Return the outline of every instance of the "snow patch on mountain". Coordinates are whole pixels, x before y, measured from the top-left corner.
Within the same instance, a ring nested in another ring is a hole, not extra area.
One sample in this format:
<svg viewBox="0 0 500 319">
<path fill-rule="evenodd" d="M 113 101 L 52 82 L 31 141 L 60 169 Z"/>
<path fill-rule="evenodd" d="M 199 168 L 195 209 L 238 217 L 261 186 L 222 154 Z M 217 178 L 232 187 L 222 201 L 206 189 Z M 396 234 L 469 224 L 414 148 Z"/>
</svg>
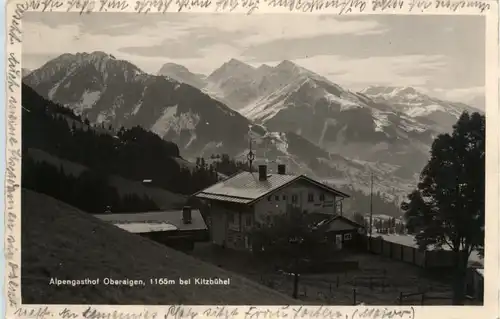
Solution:
<svg viewBox="0 0 500 319">
<path fill-rule="evenodd" d="M 389 122 L 387 114 L 385 114 L 379 111 L 375 110 L 372 111 L 372 112 L 374 116 L 373 119 L 374 119 L 375 127 L 375 131 L 380 132 L 384 132 L 384 128 L 391 125 L 390 120 Z"/>
<path fill-rule="evenodd" d="M 152 126 L 150 130 L 160 136 L 164 136 L 167 132 L 172 131 L 179 134 L 184 130 L 194 131 L 200 120 L 199 115 L 189 112 L 177 114 L 178 110 L 178 104 L 164 109 L 162 114 Z"/>
<path fill-rule="evenodd" d="M 93 91 L 85 90 L 83 94 L 82 93 L 81 105 L 85 108 L 91 108 L 96 102 L 99 98 L 102 92 L 98 91 Z M 123 103 L 123 95 L 117 97 L 118 100 L 121 97 Z"/>
<path fill-rule="evenodd" d="M 142 105 L 142 99 L 136 104 L 135 104 L 132 110 L 131 115 L 136 115 L 140 109 Z"/>
<path fill-rule="evenodd" d="M 342 98 L 330 93 L 326 92 L 325 91 L 324 96 L 328 101 L 339 104 L 340 106 L 340 110 L 342 111 L 354 108 L 356 108 L 363 107 L 358 103 Z"/>
<path fill-rule="evenodd" d="M 440 111 L 445 112 L 447 111 L 443 106 L 435 104 L 425 105 L 418 105 L 412 104 L 414 105 L 409 106 L 408 104 L 409 108 L 406 113 L 408 115 L 411 117 L 427 116 L 434 112 Z"/>
<path fill-rule="evenodd" d="M 76 114 L 82 114 L 84 110 L 92 108 L 92 107 L 99 99 L 102 93 L 101 91 L 95 91 L 85 90 L 82 95 L 80 100 L 78 102 L 71 105 L 70 108 L 72 108 Z"/>
<path fill-rule="evenodd" d="M 394 109 L 414 118 L 419 117 L 426 117 L 431 116 L 437 112 L 444 112 L 456 118 L 458 118 L 462 112 L 466 110 L 470 111 L 473 109 L 460 103 L 455 103 L 438 99 L 422 93 L 411 87 L 396 87 L 372 86 L 361 91 L 360 92 L 376 101 L 389 103 Z"/>
</svg>

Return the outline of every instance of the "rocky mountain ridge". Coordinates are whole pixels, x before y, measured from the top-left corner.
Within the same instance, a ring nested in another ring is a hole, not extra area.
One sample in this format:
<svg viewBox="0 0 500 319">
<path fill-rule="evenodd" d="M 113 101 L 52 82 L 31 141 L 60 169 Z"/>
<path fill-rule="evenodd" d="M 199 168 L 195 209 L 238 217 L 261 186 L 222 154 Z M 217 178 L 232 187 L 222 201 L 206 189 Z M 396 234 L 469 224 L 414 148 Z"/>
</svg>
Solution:
<svg viewBox="0 0 500 319">
<path fill-rule="evenodd" d="M 119 60 L 103 52 L 64 54 L 31 72 L 23 81 L 41 95 L 74 110 L 96 125 L 110 125 L 115 128 L 139 125 L 178 145 L 184 158 L 191 158 L 224 152 L 243 161 L 250 142 L 247 137 L 252 135 L 252 147 L 257 153 L 257 162 L 285 162 L 295 173 L 304 173 L 326 181 L 351 184 L 364 191 L 368 191 L 371 171 L 376 175 L 376 187 L 389 198 L 400 198 L 415 184 L 416 176 L 427 160 L 429 147 L 434 137 L 442 131 L 441 123 L 431 122 L 403 108 L 399 109 L 397 103 L 386 96 L 375 96 L 378 91 L 351 92 L 325 78 L 290 61 L 284 61 L 274 67 L 267 65 L 254 67 L 233 58 L 206 77 L 195 73 L 182 66 L 171 63 L 165 64 L 156 75 L 147 74 L 128 61 Z M 415 94 L 409 90 L 399 90 L 399 94 Z"/>
</svg>

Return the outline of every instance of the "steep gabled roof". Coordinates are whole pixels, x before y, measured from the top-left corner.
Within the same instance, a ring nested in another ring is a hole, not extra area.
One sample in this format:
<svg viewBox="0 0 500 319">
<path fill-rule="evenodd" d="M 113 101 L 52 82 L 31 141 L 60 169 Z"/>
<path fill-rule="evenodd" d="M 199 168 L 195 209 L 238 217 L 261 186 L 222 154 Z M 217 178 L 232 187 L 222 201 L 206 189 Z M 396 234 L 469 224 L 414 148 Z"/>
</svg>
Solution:
<svg viewBox="0 0 500 319">
<path fill-rule="evenodd" d="M 361 228 L 365 228 L 365 226 L 358 223 L 348 218 L 341 215 L 336 215 L 332 217 L 327 219 L 317 224 L 319 225 L 316 226 L 323 228 L 323 229 L 327 229 L 337 221 L 342 221 L 348 224 L 354 228 L 356 229 Z"/>
<path fill-rule="evenodd" d="M 321 188 L 340 197 L 348 198 L 349 195 L 334 189 L 324 184 L 303 175 L 268 174 L 266 181 L 259 181 L 259 173 L 241 172 L 231 177 L 194 194 L 197 198 L 245 204 L 252 204 L 264 197 L 270 195 L 276 191 L 285 187 L 299 180 L 304 181 Z"/>
</svg>

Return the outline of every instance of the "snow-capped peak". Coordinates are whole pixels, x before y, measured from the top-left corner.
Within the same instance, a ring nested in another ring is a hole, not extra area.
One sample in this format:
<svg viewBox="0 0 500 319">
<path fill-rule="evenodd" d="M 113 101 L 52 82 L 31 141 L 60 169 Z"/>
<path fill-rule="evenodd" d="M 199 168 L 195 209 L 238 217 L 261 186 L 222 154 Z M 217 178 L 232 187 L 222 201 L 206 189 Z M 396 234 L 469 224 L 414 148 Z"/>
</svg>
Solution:
<svg viewBox="0 0 500 319">
<path fill-rule="evenodd" d="M 407 87 L 385 86 L 371 86 L 359 92 L 368 96 L 373 97 L 388 99 L 392 99 L 396 98 L 403 99 L 410 99 L 414 100 L 420 98 L 425 98 L 426 96 L 418 91 L 412 87 Z"/>
<path fill-rule="evenodd" d="M 276 66 L 276 69 L 287 70 L 293 70 L 300 67 L 298 65 L 288 60 L 284 60 Z"/>
</svg>

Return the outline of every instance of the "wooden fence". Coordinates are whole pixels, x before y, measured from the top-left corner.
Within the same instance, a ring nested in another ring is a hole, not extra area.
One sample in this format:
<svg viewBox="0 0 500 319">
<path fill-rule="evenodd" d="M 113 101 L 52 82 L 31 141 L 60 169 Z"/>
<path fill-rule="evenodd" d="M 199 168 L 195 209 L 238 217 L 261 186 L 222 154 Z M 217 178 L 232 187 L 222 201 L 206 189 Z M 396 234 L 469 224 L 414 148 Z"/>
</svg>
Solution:
<svg viewBox="0 0 500 319">
<path fill-rule="evenodd" d="M 441 250 L 427 251 L 422 251 L 415 247 L 409 246 L 402 244 L 385 240 L 383 237 L 363 237 L 362 241 L 362 245 L 370 252 L 393 259 L 413 264 L 422 268 L 444 268 L 453 267 L 454 263 L 452 251 Z"/>
</svg>

